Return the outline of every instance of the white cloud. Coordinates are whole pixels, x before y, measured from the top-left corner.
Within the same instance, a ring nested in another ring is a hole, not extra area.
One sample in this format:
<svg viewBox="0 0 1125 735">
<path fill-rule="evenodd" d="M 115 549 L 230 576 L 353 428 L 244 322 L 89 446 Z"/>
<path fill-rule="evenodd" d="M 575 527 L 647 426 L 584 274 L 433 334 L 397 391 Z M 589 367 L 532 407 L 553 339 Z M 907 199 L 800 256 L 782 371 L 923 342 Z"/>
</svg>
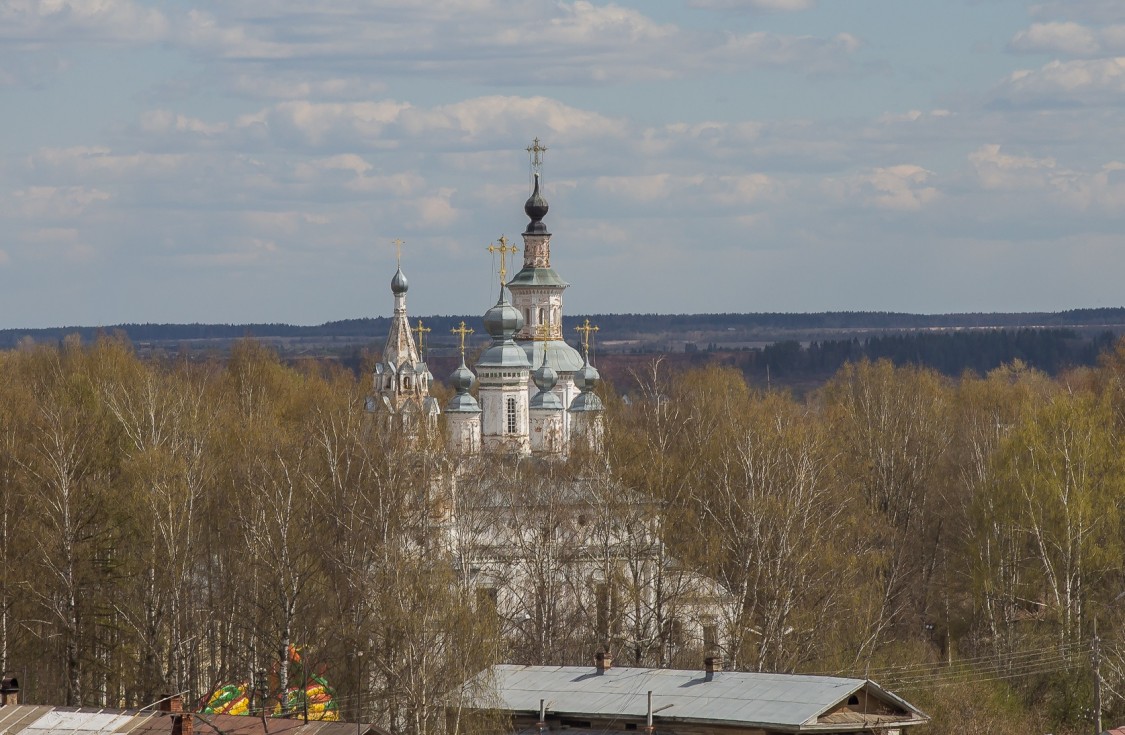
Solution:
<svg viewBox="0 0 1125 735">
<path fill-rule="evenodd" d="M 876 118 L 876 122 L 886 125 L 902 123 L 910 123 L 922 121 L 930 119 L 938 119 L 951 117 L 954 113 L 948 109 L 938 108 L 926 112 L 914 109 L 903 113 L 885 113 Z"/>
<path fill-rule="evenodd" d="M 891 166 L 875 168 L 840 179 L 828 179 L 825 183 L 825 190 L 839 198 L 857 200 L 863 205 L 874 208 L 895 211 L 917 211 L 938 199 L 942 193 L 935 187 L 928 184 L 934 172 L 913 164 L 900 164 Z"/>
<path fill-rule="evenodd" d="M 225 239 L 215 250 L 206 252 L 182 252 L 172 255 L 172 259 L 177 266 L 214 270 L 253 265 L 260 267 L 264 262 L 275 259 L 281 250 L 275 239 L 250 236 L 237 236 Z"/>
<path fill-rule="evenodd" d="M 76 146 L 64 148 L 45 148 L 30 156 L 28 163 L 33 168 L 83 176 L 100 175 L 111 178 L 134 176 L 168 175 L 177 171 L 186 161 L 187 157 L 181 154 L 137 152 L 133 153 L 115 153 L 107 146 Z"/>
<path fill-rule="evenodd" d="M 1125 53 L 1125 25 L 1112 25 L 1095 28 L 1072 22 L 1047 22 L 1034 24 L 1028 28 L 1017 33 L 1008 45 L 1011 50 L 1021 52 L 1055 54 L 1079 57 L 1091 57 Z"/>
<path fill-rule="evenodd" d="M 1058 165 L 1054 158 L 1037 158 L 1029 156 L 1018 156 L 1002 153 L 1000 144 L 986 144 L 968 155 L 968 159 L 984 189 L 1022 190 L 1044 188 Z"/>
<path fill-rule="evenodd" d="M 168 19 L 159 11 L 128 0 L 3 0 L 0 4 L 0 39 L 40 43 L 52 41 L 82 40 L 108 42 L 135 42 L 149 43 L 165 39 L 169 29 Z"/>
<path fill-rule="evenodd" d="M 283 137 L 298 136 L 302 142 L 315 147 L 326 145 L 360 145 L 373 148 L 397 148 L 403 139 L 426 139 L 433 143 L 440 141 L 472 142 L 491 141 L 508 143 L 515 137 L 522 138 L 530 128 L 551 135 L 556 140 L 567 140 L 576 137 L 616 137 L 621 134 L 621 121 L 543 97 L 485 96 L 430 108 L 422 108 L 392 100 L 357 102 L 321 102 L 299 101 L 283 102 L 238 118 L 234 127 L 245 130 L 263 125 L 272 135 Z"/>
<path fill-rule="evenodd" d="M 8 201 L 8 209 L 18 216 L 28 218 L 56 218 L 67 219 L 79 216 L 91 205 L 97 202 L 108 201 L 112 196 L 102 189 L 79 186 L 56 187 L 52 186 L 32 186 L 12 193 Z"/>
<path fill-rule="evenodd" d="M 442 188 L 430 195 L 421 197 L 411 202 L 413 208 L 415 212 L 414 219 L 419 225 L 425 228 L 439 227 L 448 227 L 454 225 L 458 218 L 458 212 L 450 200 L 454 193 L 454 188 Z"/>
<path fill-rule="evenodd" d="M 1100 52 L 1101 44 L 1097 33 L 1092 29 L 1074 22 L 1048 22 L 1034 24 L 1026 30 L 1019 31 L 1010 42 L 1010 48 L 1017 51 L 1033 53 L 1059 53 L 1078 56 L 1094 55 Z"/>
<path fill-rule="evenodd" d="M 328 76 L 320 79 L 300 71 L 267 68 L 240 72 L 225 77 L 224 84 L 231 93 L 244 98 L 286 100 L 324 100 L 328 99 L 347 100 L 369 99 L 378 96 L 386 91 L 388 85 L 377 80 L 355 76 Z"/>
<path fill-rule="evenodd" d="M 357 177 L 362 177 L 373 168 L 372 164 L 360 156 L 353 154 L 342 154 L 334 156 L 316 159 L 311 161 L 298 163 L 296 167 L 297 178 L 308 179 L 318 177 L 324 172 L 338 170 L 352 173 Z"/>
<path fill-rule="evenodd" d="M 753 32 L 745 34 L 728 36 L 725 42 L 700 54 L 695 65 L 700 70 L 708 68 L 724 71 L 733 71 L 741 64 L 747 63 L 764 66 L 791 67 L 811 71 L 824 72 L 838 70 L 846 64 L 847 59 L 863 45 L 860 39 L 849 33 L 839 33 L 827 39 L 811 36 L 786 36 L 764 32 Z"/>
<path fill-rule="evenodd" d="M 779 191 L 781 186 L 776 180 L 766 174 L 748 174 L 735 176 L 717 176 L 711 182 L 713 191 L 709 192 L 714 201 L 722 205 L 733 207 L 740 207 L 749 205 Z"/>
<path fill-rule="evenodd" d="M 613 46 L 622 43 L 653 43 L 673 38 L 681 31 L 673 24 L 659 24 L 638 11 L 612 4 L 598 6 L 586 0 L 576 0 L 571 3 L 558 3 L 560 13 L 543 26 L 537 28 L 532 38 L 527 38 L 528 28 L 509 28 L 499 31 L 494 40 L 508 45 L 525 46 L 530 42 L 550 44 Z"/>
<path fill-rule="evenodd" d="M 1085 60 L 1051 61 L 1037 70 L 1025 69 L 1014 72 L 993 91 L 993 99 L 1000 103 L 1019 106 L 1058 106 L 1119 104 L 1125 94 L 1125 56 L 1110 58 Z"/>
<path fill-rule="evenodd" d="M 200 119 L 165 110 L 152 110 L 144 113 L 141 118 L 141 129 L 147 133 L 172 131 L 197 133 L 204 135 L 214 135 L 226 131 L 228 126 L 224 123 L 208 123 Z"/>
<path fill-rule="evenodd" d="M 815 0 L 689 0 L 688 6 L 712 10 L 746 10 L 791 12 L 805 10 L 815 6 Z"/>
<path fill-rule="evenodd" d="M 604 176 L 596 178 L 593 184 L 598 190 L 623 199 L 644 203 L 665 200 L 670 196 L 673 190 L 673 177 L 666 173 L 627 177 L 610 177 Z M 675 182 L 678 189 L 688 184 L 697 185 L 703 181 L 702 176 L 691 178 L 682 178 Z"/>
<path fill-rule="evenodd" d="M 1029 10 L 1033 17 L 1055 19 L 1060 18 L 1079 19 L 1102 23 L 1125 21 L 1125 7 L 1120 0 L 1050 0 L 1052 1 L 1032 5 Z"/>
<path fill-rule="evenodd" d="M 760 203 L 763 199 L 779 193 L 782 187 L 777 180 L 764 174 L 727 175 L 723 176 L 659 174 L 628 176 L 600 176 L 593 180 L 594 190 L 626 203 L 652 205 L 673 205 L 704 209 L 712 209 L 716 207 L 736 209 Z"/>
<path fill-rule="evenodd" d="M 1084 213 L 1094 210 L 1102 214 L 1117 216 L 1125 213 L 1125 162 L 1111 161 L 1092 168 L 1061 167 L 1053 157 L 1040 158 L 1005 154 L 997 143 L 982 146 L 969 155 L 969 161 L 984 189 L 1006 193 L 1030 194 L 1034 197 L 1026 201 L 1028 207 L 1040 210 L 1063 210 L 1075 213 Z"/>
<path fill-rule="evenodd" d="M 848 32 L 825 38 L 764 32 L 741 33 L 694 29 L 657 21 L 640 11 L 611 2 L 580 1 L 515 5 L 509 2 L 364 4 L 342 1 L 317 5 L 316 11 L 291 3 L 240 2 L 192 9 L 177 24 L 174 41 L 204 59 L 236 70 L 221 75 L 226 84 L 264 98 L 355 98 L 358 82 L 374 73 L 407 73 L 464 80 L 493 86 L 550 83 L 619 84 L 636 80 L 683 79 L 699 73 L 726 73 L 773 66 L 820 72 L 842 68 L 861 43 Z M 299 68 L 284 67 L 285 83 L 269 82 L 269 71 L 284 60 L 302 60 Z M 795 0 L 755 0 L 780 10 Z"/>
</svg>

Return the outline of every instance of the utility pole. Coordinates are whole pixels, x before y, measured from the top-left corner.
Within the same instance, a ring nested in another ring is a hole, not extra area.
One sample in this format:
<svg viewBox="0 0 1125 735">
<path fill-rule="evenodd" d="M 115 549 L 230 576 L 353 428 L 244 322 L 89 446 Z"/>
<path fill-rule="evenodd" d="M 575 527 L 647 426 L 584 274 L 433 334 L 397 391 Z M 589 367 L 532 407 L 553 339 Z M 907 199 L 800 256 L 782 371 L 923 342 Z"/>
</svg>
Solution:
<svg viewBox="0 0 1125 735">
<path fill-rule="evenodd" d="M 1094 636 L 1092 642 L 1092 654 L 1094 710 L 1094 735 L 1100 735 L 1102 731 L 1102 680 L 1100 674 L 1100 639 L 1097 633 L 1096 619 L 1095 618 L 1094 629 Z"/>
</svg>

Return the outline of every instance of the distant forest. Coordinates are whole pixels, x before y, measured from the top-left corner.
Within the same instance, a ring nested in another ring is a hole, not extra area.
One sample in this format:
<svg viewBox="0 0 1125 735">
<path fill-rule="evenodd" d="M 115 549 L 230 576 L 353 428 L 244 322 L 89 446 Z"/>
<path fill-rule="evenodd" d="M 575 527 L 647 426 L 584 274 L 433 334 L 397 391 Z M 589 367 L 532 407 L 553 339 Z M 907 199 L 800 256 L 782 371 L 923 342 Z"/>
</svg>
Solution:
<svg viewBox="0 0 1125 735">
<path fill-rule="evenodd" d="M 656 355 L 666 355 L 672 363 L 693 366 L 714 363 L 737 367 L 753 383 L 801 386 L 824 382 L 849 361 L 888 359 L 896 365 L 926 366 L 953 377 L 969 370 L 982 375 L 998 366 L 1018 360 L 1052 376 L 1069 367 L 1092 366 L 1125 330 L 1125 307 L 1045 313 L 923 315 L 882 312 L 839 312 L 808 314 L 702 314 L 690 315 L 598 314 L 568 318 L 572 325 L 588 318 L 599 327 L 594 357 L 609 380 L 624 386 L 629 373 Z M 279 324 L 123 324 L 114 326 L 0 330 L 0 348 L 14 348 L 25 338 L 40 344 L 56 342 L 75 332 L 87 343 L 101 334 L 124 334 L 142 354 L 152 351 L 225 354 L 238 339 L 255 338 L 273 346 L 284 360 L 323 358 L 335 360 L 359 374 L 368 358 L 382 346 L 391 322 L 387 317 L 336 321 L 314 326 Z M 475 316 L 422 316 L 427 327 L 426 358 L 439 381 L 454 368 L 457 357 L 450 329 L 462 321 L 478 327 L 469 349 L 481 348 L 488 339 Z"/>
<path fill-rule="evenodd" d="M 1094 365 L 1101 353 L 1112 348 L 1116 340 L 1114 333 L 1105 331 L 1091 338 L 1080 337 L 1073 330 L 1051 329 L 1022 329 L 1014 330 L 932 333 L 917 333 L 860 339 L 813 342 L 806 347 L 795 341 L 778 342 L 757 351 L 748 351 L 745 358 L 739 365 L 748 375 L 764 379 L 768 370 L 772 378 L 830 376 L 846 363 L 866 358 L 873 361 L 886 358 L 898 366 L 913 365 L 929 367 L 949 376 L 957 376 L 969 369 L 981 375 L 1001 365 L 1019 360 L 1052 376 L 1069 367 Z"/>
<path fill-rule="evenodd" d="M 836 331 L 947 329 L 1085 327 L 1105 327 L 1115 331 L 1125 329 L 1125 308 L 1115 307 L 1054 312 L 917 314 L 890 312 L 860 312 L 709 314 L 592 314 L 569 317 L 568 321 L 576 324 L 587 318 L 600 327 L 599 337 L 602 341 L 628 338 L 636 335 L 665 333 L 671 335 L 710 330 L 832 330 Z M 84 326 L 0 330 L 0 348 L 11 348 L 26 336 L 40 343 L 77 333 L 86 341 L 104 333 L 124 333 L 132 342 L 237 339 L 249 336 L 260 338 L 353 338 L 379 340 L 387 334 L 391 318 L 377 317 L 332 321 L 319 325 L 305 326 L 274 323 L 222 324 L 123 324 L 95 327 Z M 433 344 L 454 344 L 449 331 L 463 320 L 470 326 L 479 325 L 481 315 L 432 315 L 421 317 L 432 330 Z"/>
</svg>

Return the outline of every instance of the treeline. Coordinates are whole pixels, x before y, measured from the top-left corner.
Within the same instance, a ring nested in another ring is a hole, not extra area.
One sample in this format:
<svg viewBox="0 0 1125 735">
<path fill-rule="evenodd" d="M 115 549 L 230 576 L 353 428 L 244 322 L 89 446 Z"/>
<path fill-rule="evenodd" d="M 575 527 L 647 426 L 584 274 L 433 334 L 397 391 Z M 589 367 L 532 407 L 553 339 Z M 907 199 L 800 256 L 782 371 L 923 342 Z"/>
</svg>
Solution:
<svg viewBox="0 0 1125 735">
<path fill-rule="evenodd" d="M 895 312 L 874 312 L 852 311 L 805 313 L 728 313 L 664 315 L 652 314 L 596 314 L 588 316 L 593 322 L 615 334 L 669 331 L 677 332 L 705 330 L 716 328 L 749 329 L 818 330 L 882 329 L 891 330 L 983 328 L 1016 328 L 1113 325 L 1125 325 L 1125 308 L 1078 309 L 1053 312 L 914 314 Z"/>
<path fill-rule="evenodd" d="M 806 346 L 794 341 L 779 342 L 738 357 L 736 363 L 752 378 L 762 382 L 768 376 L 783 382 L 826 378 L 850 361 L 887 359 L 899 366 L 914 365 L 932 368 L 947 376 L 957 376 L 968 370 L 983 374 L 1003 364 L 1018 360 L 1034 368 L 1053 375 L 1066 368 L 1095 365 L 1100 354 L 1112 346 L 1117 338 L 1112 332 L 1104 332 L 1092 337 L 1080 336 L 1072 330 L 1021 329 L 915 333 L 872 337 L 862 339 L 813 341 Z"/>
<path fill-rule="evenodd" d="M 1059 312 L 918 314 L 883 312 L 661 314 L 604 314 L 576 315 L 569 320 L 578 325 L 587 317 L 602 330 L 598 337 L 608 340 L 664 335 L 671 338 L 689 333 L 728 330 L 744 333 L 759 330 L 787 331 L 846 330 L 873 330 L 907 331 L 923 329 L 947 329 L 1101 327 L 1125 328 L 1125 308 L 1072 309 Z M 277 323 L 217 324 L 179 324 L 129 323 L 98 327 L 76 326 L 52 328 L 0 329 L 0 348 L 13 348 L 26 337 L 39 342 L 60 340 L 70 334 L 77 334 L 88 342 L 103 334 L 119 334 L 136 343 L 202 340 L 231 340 L 244 338 L 363 339 L 379 341 L 388 333 L 390 317 L 340 320 L 306 326 Z M 432 331 L 433 344 L 454 345 L 448 332 L 463 320 L 470 325 L 479 322 L 480 314 L 420 316 Z"/>
<path fill-rule="evenodd" d="M 666 370 L 658 359 L 635 375 L 628 402 L 608 396 L 605 455 L 582 455 L 556 466 L 496 459 L 463 471 L 457 487 L 486 487 L 494 499 L 579 478 L 603 477 L 639 495 L 627 524 L 660 532 L 669 568 L 717 581 L 725 592 L 716 641 L 688 640 L 674 629 L 676 597 L 663 588 L 627 599 L 632 606 L 652 606 L 663 623 L 637 631 L 613 622 L 614 606 L 577 617 L 555 613 L 574 593 L 546 566 L 517 577 L 532 585 L 509 621 L 490 615 L 444 537 L 453 469 L 434 435 L 406 443 L 378 432 L 362 409 L 367 380 L 332 365 L 287 366 L 255 342 L 239 343 L 228 361 L 140 360 L 125 341 L 104 339 L 86 347 L 74 338 L 0 354 L 0 670 L 19 673 L 29 702 L 139 707 L 172 690 L 201 697 L 219 683 L 270 680 L 265 700 L 285 689 L 290 645 L 336 686 L 342 714 L 411 735 L 446 732 L 445 707 L 458 684 L 492 662 L 587 664 L 599 633 L 624 662 L 688 665 L 713 644 L 735 668 L 867 675 L 901 692 L 936 717 L 935 732 L 1088 732 L 1092 697 L 1088 652 L 1096 628 L 1101 636 L 1107 724 L 1125 717 L 1125 662 L 1120 644 L 1125 583 L 1125 345 L 1094 366 L 1053 377 L 1019 363 L 954 380 L 928 368 L 867 361 L 846 364 L 824 387 L 803 397 L 751 389 L 738 369 Z M 520 503 L 496 512 L 506 528 L 533 528 L 548 542 L 564 537 Z M 612 510 L 624 494 L 606 492 L 606 527 L 622 532 Z M 627 578 L 630 567 L 627 549 L 605 559 Z"/>
</svg>

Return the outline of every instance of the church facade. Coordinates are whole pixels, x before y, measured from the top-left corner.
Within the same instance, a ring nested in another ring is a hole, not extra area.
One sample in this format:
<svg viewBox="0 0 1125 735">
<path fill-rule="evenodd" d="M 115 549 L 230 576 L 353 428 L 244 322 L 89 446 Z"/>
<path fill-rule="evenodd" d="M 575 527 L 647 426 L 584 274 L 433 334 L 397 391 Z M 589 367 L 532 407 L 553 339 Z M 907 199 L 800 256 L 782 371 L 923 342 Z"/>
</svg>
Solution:
<svg viewBox="0 0 1125 735">
<path fill-rule="evenodd" d="M 523 266 L 511 280 L 505 281 L 504 257 L 517 251 L 502 237 L 496 250 L 502 256 L 500 300 L 484 314 L 483 323 L 491 341 L 471 370 L 464 360 L 464 335 L 472 331 L 461 325 L 462 362 L 448 379 L 457 394 L 445 405 L 445 441 L 450 452 L 463 457 L 492 452 L 563 460 L 578 442 L 591 449 L 600 448 L 603 430 L 603 404 L 595 391 L 601 377 L 589 359 L 588 336 L 595 328 L 585 324 L 585 355 L 565 341 L 563 330 L 563 291 L 567 286 L 550 264 L 551 235 L 544 222 L 549 206 L 541 191 L 540 174 L 535 172 L 533 192 L 523 207 L 529 221 L 523 234 Z M 395 310 L 381 360 L 375 365 L 372 394 L 367 401 L 368 410 L 378 416 L 383 426 L 414 436 L 422 425 L 435 426 L 441 410 L 429 391 L 434 379 L 421 357 L 406 315 L 407 281 L 400 264 L 390 283 Z"/>
<path fill-rule="evenodd" d="M 475 590 L 482 605 L 496 615 L 513 655 L 528 661 L 568 660 L 577 649 L 619 649 L 624 660 L 668 665 L 678 658 L 721 649 L 723 622 L 731 618 L 727 592 L 719 584 L 679 565 L 662 542 L 653 502 L 619 485 L 603 467 L 554 472 L 571 453 L 600 454 L 604 436 L 604 406 L 596 391 L 601 377 L 589 359 L 589 338 L 597 329 L 587 321 L 576 328 L 583 348 L 581 352 L 564 339 L 562 294 L 568 285 L 551 265 L 551 235 L 544 220 L 549 209 L 535 170 L 533 190 L 526 201 L 522 267 L 508 280 L 505 257 L 518 251 L 503 238 L 489 249 L 500 255 L 500 297 L 481 320 L 490 341 L 471 368 L 465 361 L 465 337 L 475 331 L 460 324 L 461 362 L 448 378 L 455 393 L 440 410 L 430 391 L 433 380 L 406 318 L 407 280 L 399 266 L 391 281 L 394 315 L 381 360 L 375 365 L 368 407 L 383 428 L 412 441 L 426 428 L 444 430 L 446 469 L 424 495 L 441 499 L 433 527 L 463 582 Z"/>
</svg>

